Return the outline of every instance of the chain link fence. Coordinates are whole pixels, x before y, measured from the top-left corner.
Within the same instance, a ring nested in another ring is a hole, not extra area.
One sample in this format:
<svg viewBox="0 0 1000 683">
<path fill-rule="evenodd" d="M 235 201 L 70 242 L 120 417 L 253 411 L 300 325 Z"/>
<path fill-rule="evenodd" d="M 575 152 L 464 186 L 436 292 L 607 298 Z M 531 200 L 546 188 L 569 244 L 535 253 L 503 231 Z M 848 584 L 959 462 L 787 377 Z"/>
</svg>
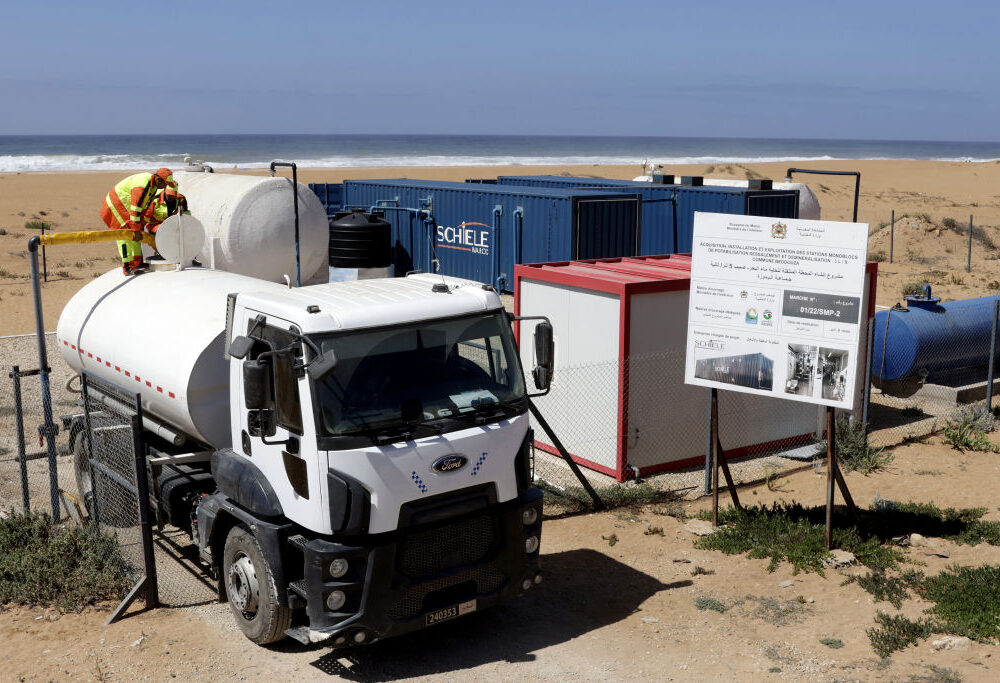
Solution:
<svg viewBox="0 0 1000 683">
<path fill-rule="evenodd" d="M 622 363 L 616 361 L 556 369 L 551 393 L 534 401 L 565 449 L 586 468 L 581 471 L 603 499 L 629 499 L 622 491 L 641 481 L 658 490 L 689 498 L 698 497 L 706 491 L 705 457 L 709 444 L 710 389 L 684 385 L 684 351 L 633 355 Z M 819 406 L 733 392 L 719 391 L 719 434 L 736 484 L 747 484 L 811 465 L 823 433 L 824 409 Z M 580 482 L 557 452 L 536 419 L 532 421 L 536 442 L 534 466 L 536 481 L 556 496 L 579 497 Z"/>
<path fill-rule="evenodd" d="M 0 515 L 12 510 L 20 512 L 27 509 L 52 513 L 52 483 L 55 482 L 55 499 L 60 509 L 60 517 L 68 514 L 67 505 L 72 503 L 59 495 L 59 491 L 76 492 L 72 460 L 68 455 L 68 435 L 61 430 L 55 435 L 55 459 L 50 461 L 42 434 L 45 423 L 35 335 L 0 338 L 0 418 Z M 60 416 L 78 411 L 79 394 L 66 389 L 72 373 L 56 352 L 55 334 L 47 334 L 46 341 L 52 371 L 49 377 L 51 387 L 53 422 L 61 427 Z M 78 391 L 78 382 L 73 388 Z"/>
<path fill-rule="evenodd" d="M 966 310 L 948 308 L 948 314 L 935 305 L 910 302 L 910 311 L 892 308 L 873 322 L 874 341 L 870 363 L 872 380 L 868 413 L 869 439 L 870 445 L 885 447 L 924 437 L 965 421 L 975 412 L 987 413 L 996 408 L 997 380 L 1000 368 L 995 366 L 999 344 L 993 332 L 996 322 L 988 306 L 970 307 Z"/>
<path fill-rule="evenodd" d="M 74 456 L 81 496 L 93 521 L 104 531 L 117 537 L 124 556 L 134 567 L 145 567 L 147 580 L 153 582 L 159 603 L 174 606 L 201 604 L 215 599 L 215 589 L 198 564 L 198 553 L 187 531 L 164 523 L 160 514 L 148 451 L 143 438 L 141 396 L 86 375 L 83 384 L 84 408 L 84 427 L 74 441 Z"/>
<path fill-rule="evenodd" d="M 89 383 L 98 390 L 83 393 L 83 385 L 58 354 L 54 334 L 46 334 L 53 422 L 56 428 L 54 460 L 50 458 L 43 438 L 45 420 L 35 337 L 31 335 L 0 338 L 0 358 L 4 359 L 0 372 L 0 515 L 28 511 L 53 514 L 53 500 L 57 506 L 57 519 L 94 524 L 117 539 L 127 564 L 126 577 L 132 585 L 144 574 L 144 556 L 135 454 L 138 442 L 134 428 L 136 395 L 90 378 Z M 197 565 L 197 550 L 191 543 L 187 532 L 167 524 L 156 526 L 155 506 L 148 508 L 151 530 L 150 543 L 156 578 L 158 603 L 176 606 L 206 603 L 216 598 L 215 588 Z M 143 483 L 150 486 L 149 470 L 142 468 Z"/>
</svg>

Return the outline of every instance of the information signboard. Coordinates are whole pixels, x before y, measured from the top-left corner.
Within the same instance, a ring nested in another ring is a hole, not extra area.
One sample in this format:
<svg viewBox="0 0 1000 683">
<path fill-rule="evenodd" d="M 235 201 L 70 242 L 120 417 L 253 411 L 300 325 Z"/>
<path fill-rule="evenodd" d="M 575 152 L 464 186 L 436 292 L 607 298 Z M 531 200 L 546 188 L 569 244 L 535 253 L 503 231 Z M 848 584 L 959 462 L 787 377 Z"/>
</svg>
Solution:
<svg viewBox="0 0 1000 683">
<path fill-rule="evenodd" d="M 695 214 L 685 376 L 685 383 L 852 409 L 859 340 L 862 325 L 864 278 L 867 254 L 868 224 L 742 216 L 699 212 Z"/>
</svg>

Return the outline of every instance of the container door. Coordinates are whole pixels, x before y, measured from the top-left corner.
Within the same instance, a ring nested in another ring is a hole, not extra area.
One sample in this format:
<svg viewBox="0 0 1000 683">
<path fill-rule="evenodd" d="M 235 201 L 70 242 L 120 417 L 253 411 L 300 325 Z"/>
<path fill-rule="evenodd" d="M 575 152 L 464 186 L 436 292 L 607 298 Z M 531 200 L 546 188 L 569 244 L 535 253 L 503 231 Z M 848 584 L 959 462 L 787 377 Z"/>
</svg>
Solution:
<svg viewBox="0 0 1000 683">
<path fill-rule="evenodd" d="M 639 252 L 640 199 L 577 199 L 574 220 L 574 259 L 589 259 L 634 256 Z"/>
<path fill-rule="evenodd" d="M 421 249 L 423 245 L 420 234 L 420 230 L 424 222 L 410 210 L 392 206 L 379 206 L 378 210 L 385 212 L 385 219 L 392 225 L 391 234 L 391 260 L 396 276 L 402 276 L 411 271 L 424 269 L 425 266 L 420 257 Z"/>
<path fill-rule="evenodd" d="M 758 194 L 750 194 L 746 195 L 745 210 L 746 215 L 753 216 L 784 218 L 798 218 L 799 192 L 795 190 L 785 192 L 770 192 Z"/>
</svg>

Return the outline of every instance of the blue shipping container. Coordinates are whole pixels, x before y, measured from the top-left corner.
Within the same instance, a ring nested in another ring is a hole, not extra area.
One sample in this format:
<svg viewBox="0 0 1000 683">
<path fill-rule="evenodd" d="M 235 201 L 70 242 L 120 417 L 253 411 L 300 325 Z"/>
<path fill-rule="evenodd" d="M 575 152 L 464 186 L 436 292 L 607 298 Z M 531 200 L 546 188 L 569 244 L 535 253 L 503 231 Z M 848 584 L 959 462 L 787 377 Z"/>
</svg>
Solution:
<svg viewBox="0 0 1000 683">
<path fill-rule="evenodd" d="M 308 186 L 317 196 L 325 208 L 328 218 L 332 218 L 334 214 L 342 210 L 342 201 L 343 183 L 310 183 Z"/>
<path fill-rule="evenodd" d="M 499 176 L 497 182 L 504 186 L 529 186 L 534 187 L 608 189 L 619 187 L 630 193 L 637 192 L 643 197 L 643 214 L 641 255 L 671 253 L 690 253 L 693 241 L 693 213 L 697 211 L 783 218 L 798 218 L 798 190 L 753 190 L 715 186 L 664 185 L 604 178 L 554 176 Z M 672 242 L 665 241 L 667 235 L 672 235 Z"/>
<path fill-rule="evenodd" d="M 344 182 L 343 206 L 381 211 L 393 226 L 394 264 L 396 273 L 421 270 L 476 280 L 509 292 L 512 287 L 514 264 L 638 255 L 641 236 L 641 200 L 637 193 L 549 188 L 504 187 L 500 185 L 400 179 L 352 180 Z"/>
</svg>

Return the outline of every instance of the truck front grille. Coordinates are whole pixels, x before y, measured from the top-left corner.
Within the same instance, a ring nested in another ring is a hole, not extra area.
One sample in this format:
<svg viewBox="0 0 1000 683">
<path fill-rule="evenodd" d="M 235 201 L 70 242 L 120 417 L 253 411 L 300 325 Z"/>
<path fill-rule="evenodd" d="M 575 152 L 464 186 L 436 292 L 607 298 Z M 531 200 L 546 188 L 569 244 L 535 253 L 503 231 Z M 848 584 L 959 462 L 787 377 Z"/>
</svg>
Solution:
<svg viewBox="0 0 1000 683">
<path fill-rule="evenodd" d="M 493 519 L 485 514 L 444 526 L 412 534 L 405 539 L 402 554 L 402 573 L 412 578 L 432 575 L 450 569 L 483 561 L 495 543 L 495 532 Z"/>
<path fill-rule="evenodd" d="M 465 601 L 497 590 L 504 584 L 505 576 L 494 567 L 486 566 L 477 568 L 457 575 L 412 586 L 405 591 L 401 597 L 389 610 L 389 616 L 394 619 L 405 619 L 413 617 L 425 611 Z"/>
</svg>

